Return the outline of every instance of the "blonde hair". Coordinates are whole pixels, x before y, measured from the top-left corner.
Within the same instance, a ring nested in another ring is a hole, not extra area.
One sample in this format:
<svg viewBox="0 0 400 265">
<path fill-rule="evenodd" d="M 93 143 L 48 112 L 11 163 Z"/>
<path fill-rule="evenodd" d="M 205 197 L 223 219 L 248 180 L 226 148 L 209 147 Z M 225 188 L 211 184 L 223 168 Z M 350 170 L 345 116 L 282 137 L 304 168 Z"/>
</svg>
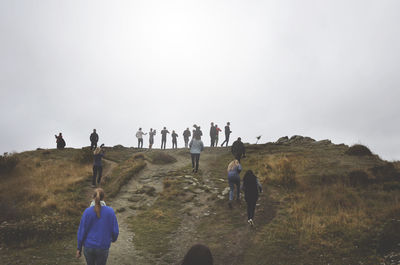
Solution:
<svg viewBox="0 0 400 265">
<path fill-rule="evenodd" d="M 100 153 L 101 152 L 101 148 L 100 147 L 96 147 L 96 149 L 94 151 L 94 155 L 96 155 Z"/>
<path fill-rule="evenodd" d="M 239 161 L 235 159 L 236 160 L 231 161 L 228 166 L 227 171 L 227 172 L 232 171 L 235 167 L 239 165 Z"/>
<path fill-rule="evenodd" d="M 100 214 L 101 212 L 101 206 L 100 201 L 104 199 L 104 190 L 100 188 L 96 188 L 98 189 L 95 189 L 93 196 L 95 203 L 94 209 L 98 218 L 102 217 L 101 216 Z"/>
</svg>

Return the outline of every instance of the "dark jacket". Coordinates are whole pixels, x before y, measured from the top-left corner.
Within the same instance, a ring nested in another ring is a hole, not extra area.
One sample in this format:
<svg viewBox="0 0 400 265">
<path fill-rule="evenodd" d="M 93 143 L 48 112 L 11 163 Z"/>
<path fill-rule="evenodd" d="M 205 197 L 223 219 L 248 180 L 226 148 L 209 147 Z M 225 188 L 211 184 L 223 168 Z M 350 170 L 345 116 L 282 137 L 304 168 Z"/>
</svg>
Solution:
<svg viewBox="0 0 400 265">
<path fill-rule="evenodd" d="M 210 131 L 210 136 L 211 138 L 215 138 L 217 134 L 217 131 L 215 126 L 211 126 Z"/>
<path fill-rule="evenodd" d="M 93 132 L 90 136 L 90 141 L 93 142 L 98 142 L 98 140 L 99 138 L 97 133 Z"/>
<path fill-rule="evenodd" d="M 242 142 L 238 140 L 236 140 L 232 145 L 231 150 L 232 154 L 236 157 L 237 156 L 245 155 L 245 148 L 243 142 Z"/>
<path fill-rule="evenodd" d="M 64 148 L 66 144 L 65 141 L 62 136 L 56 136 L 57 149 L 62 149 Z"/>
<path fill-rule="evenodd" d="M 225 135 L 231 135 L 229 134 L 233 131 L 230 131 L 230 128 L 227 124 L 225 127 Z"/>
<path fill-rule="evenodd" d="M 185 130 L 183 133 L 184 138 L 187 139 L 191 136 L 191 134 L 190 130 Z"/>
<path fill-rule="evenodd" d="M 247 171 L 243 179 L 242 191 L 243 189 L 245 196 L 246 203 L 247 202 L 254 202 L 258 200 L 259 195 L 262 191 L 262 187 L 259 182 L 257 178 L 253 173 L 251 170 Z"/>
</svg>

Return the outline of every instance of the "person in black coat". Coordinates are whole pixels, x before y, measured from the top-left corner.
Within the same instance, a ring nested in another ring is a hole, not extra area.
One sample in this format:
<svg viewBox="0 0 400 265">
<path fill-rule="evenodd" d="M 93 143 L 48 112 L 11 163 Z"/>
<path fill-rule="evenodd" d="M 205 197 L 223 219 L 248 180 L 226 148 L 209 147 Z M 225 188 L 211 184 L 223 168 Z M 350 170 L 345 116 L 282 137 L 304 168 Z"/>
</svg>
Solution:
<svg viewBox="0 0 400 265">
<path fill-rule="evenodd" d="M 56 134 L 55 137 L 56 139 L 57 149 L 64 149 L 64 148 L 66 144 L 64 139 L 63 138 L 62 133 L 59 133 L 58 137 Z"/>
<path fill-rule="evenodd" d="M 239 136 L 238 139 L 233 143 L 231 147 L 231 151 L 234 157 L 240 162 L 240 159 L 243 157 L 245 157 L 245 147 Z"/>
<path fill-rule="evenodd" d="M 97 143 L 99 139 L 99 137 L 97 133 L 96 134 L 96 129 L 93 129 L 93 133 L 90 136 L 90 140 L 91 144 L 90 149 L 93 150 L 97 148 Z"/>
<path fill-rule="evenodd" d="M 215 146 L 215 142 L 217 133 L 216 126 L 215 127 L 213 122 L 211 122 L 210 133 L 211 145 L 209 146 L 213 147 Z"/>
<path fill-rule="evenodd" d="M 226 124 L 224 131 L 225 131 L 225 140 L 222 142 L 221 147 L 226 143 L 226 146 L 228 146 L 228 142 L 229 142 L 230 135 L 232 132 L 230 129 L 230 122 L 227 122 L 227 126 Z"/>
<path fill-rule="evenodd" d="M 259 182 L 257 178 L 251 170 L 248 170 L 245 174 L 243 181 L 242 189 L 244 192 L 245 196 L 245 200 L 247 204 L 248 223 L 252 226 L 254 225 L 253 218 L 254 220 L 254 215 L 256 203 L 258 199 L 259 195 L 262 191 L 262 187 Z"/>
</svg>

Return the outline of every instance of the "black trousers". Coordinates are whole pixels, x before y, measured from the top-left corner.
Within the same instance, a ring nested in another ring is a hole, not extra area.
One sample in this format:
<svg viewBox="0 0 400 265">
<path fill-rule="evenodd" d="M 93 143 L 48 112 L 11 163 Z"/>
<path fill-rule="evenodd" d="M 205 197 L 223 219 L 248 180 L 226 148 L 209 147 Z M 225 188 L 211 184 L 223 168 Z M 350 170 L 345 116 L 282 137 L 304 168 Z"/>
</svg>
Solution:
<svg viewBox="0 0 400 265">
<path fill-rule="evenodd" d="M 177 146 L 177 140 L 172 140 L 172 148 L 174 149 L 175 148 L 176 150 Z"/>
<path fill-rule="evenodd" d="M 162 138 L 161 147 L 161 149 L 165 149 L 166 147 L 166 139 Z"/>
<path fill-rule="evenodd" d="M 254 215 L 256 204 L 257 201 L 247 201 L 247 210 L 248 220 L 250 219 L 254 219 Z"/>
<path fill-rule="evenodd" d="M 226 146 L 228 146 L 229 139 L 230 135 L 225 135 L 225 139 L 221 145 L 222 147 L 226 142 Z"/>
<path fill-rule="evenodd" d="M 94 165 L 93 168 L 93 174 L 92 181 L 92 185 L 95 185 L 96 183 L 96 177 L 97 179 L 97 183 L 100 183 L 102 176 L 102 166 L 98 166 Z M 97 176 L 98 174 L 98 178 Z"/>
<path fill-rule="evenodd" d="M 95 142 L 91 142 L 91 147 L 90 145 L 91 150 L 95 150 L 93 149 L 97 148 L 97 141 Z"/>
<path fill-rule="evenodd" d="M 143 146 L 143 138 L 138 138 L 138 148 L 142 148 Z"/>
<path fill-rule="evenodd" d="M 192 167 L 195 171 L 196 172 L 198 171 L 199 163 L 200 154 L 191 154 L 192 163 Z"/>
<path fill-rule="evenodd" d="M 215 136 L 211 136 L 211 147 L 214 147 L 215 145 Z"/>
</svg>

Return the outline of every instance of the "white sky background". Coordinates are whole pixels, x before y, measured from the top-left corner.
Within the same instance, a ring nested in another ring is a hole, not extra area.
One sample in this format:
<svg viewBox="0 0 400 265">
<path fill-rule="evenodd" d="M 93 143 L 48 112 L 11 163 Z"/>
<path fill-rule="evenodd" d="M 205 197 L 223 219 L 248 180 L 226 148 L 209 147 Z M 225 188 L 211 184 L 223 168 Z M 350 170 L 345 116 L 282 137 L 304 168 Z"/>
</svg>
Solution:
<svg viewBox="0 0 400 265">
<path fill-rule="evenodd" d="M 231 143 L 240 135 L 244 142 L 254 143 L 256 135 L 263 135 L 260 142 L 276 141 L 281 136 L 298 134 L 318 139 L 330 139 L 335 143 L 363 143 L 385 159 L 400 159 L 399 133 L 400 129 L 399 107 L 400 93 L 400 1 L 377 0 L 329 1 L 316 0 L 230 1 L 161 1 L 112 1 L 0 0 L 0 152 L 29 150 L 55 147 L 54 133 L 62 132 L 69 148 L 90 145 L 88 138 L 94 127 L 98 130 L 101 144 L 112 145 L 137 146 L 135 133 L 140 126 L 147 132 L 151 126 L 159 132 L 165 125 L 171 132 L 174 128 L 180 136 L 178 147 L 183 146 L 182 131 L 195 123 L 201 125 L 205 143 L 209 146 L 209 123 L 214 120 L 222 129 L 227 121 L 231 121 Z M 155 147 L 159 147 L 161 138 L 157 134 Z M 169 138 L 166 146 L 172 146 Z M 145 147 L 149 141 L 145 136 Z"/>
</svg>

